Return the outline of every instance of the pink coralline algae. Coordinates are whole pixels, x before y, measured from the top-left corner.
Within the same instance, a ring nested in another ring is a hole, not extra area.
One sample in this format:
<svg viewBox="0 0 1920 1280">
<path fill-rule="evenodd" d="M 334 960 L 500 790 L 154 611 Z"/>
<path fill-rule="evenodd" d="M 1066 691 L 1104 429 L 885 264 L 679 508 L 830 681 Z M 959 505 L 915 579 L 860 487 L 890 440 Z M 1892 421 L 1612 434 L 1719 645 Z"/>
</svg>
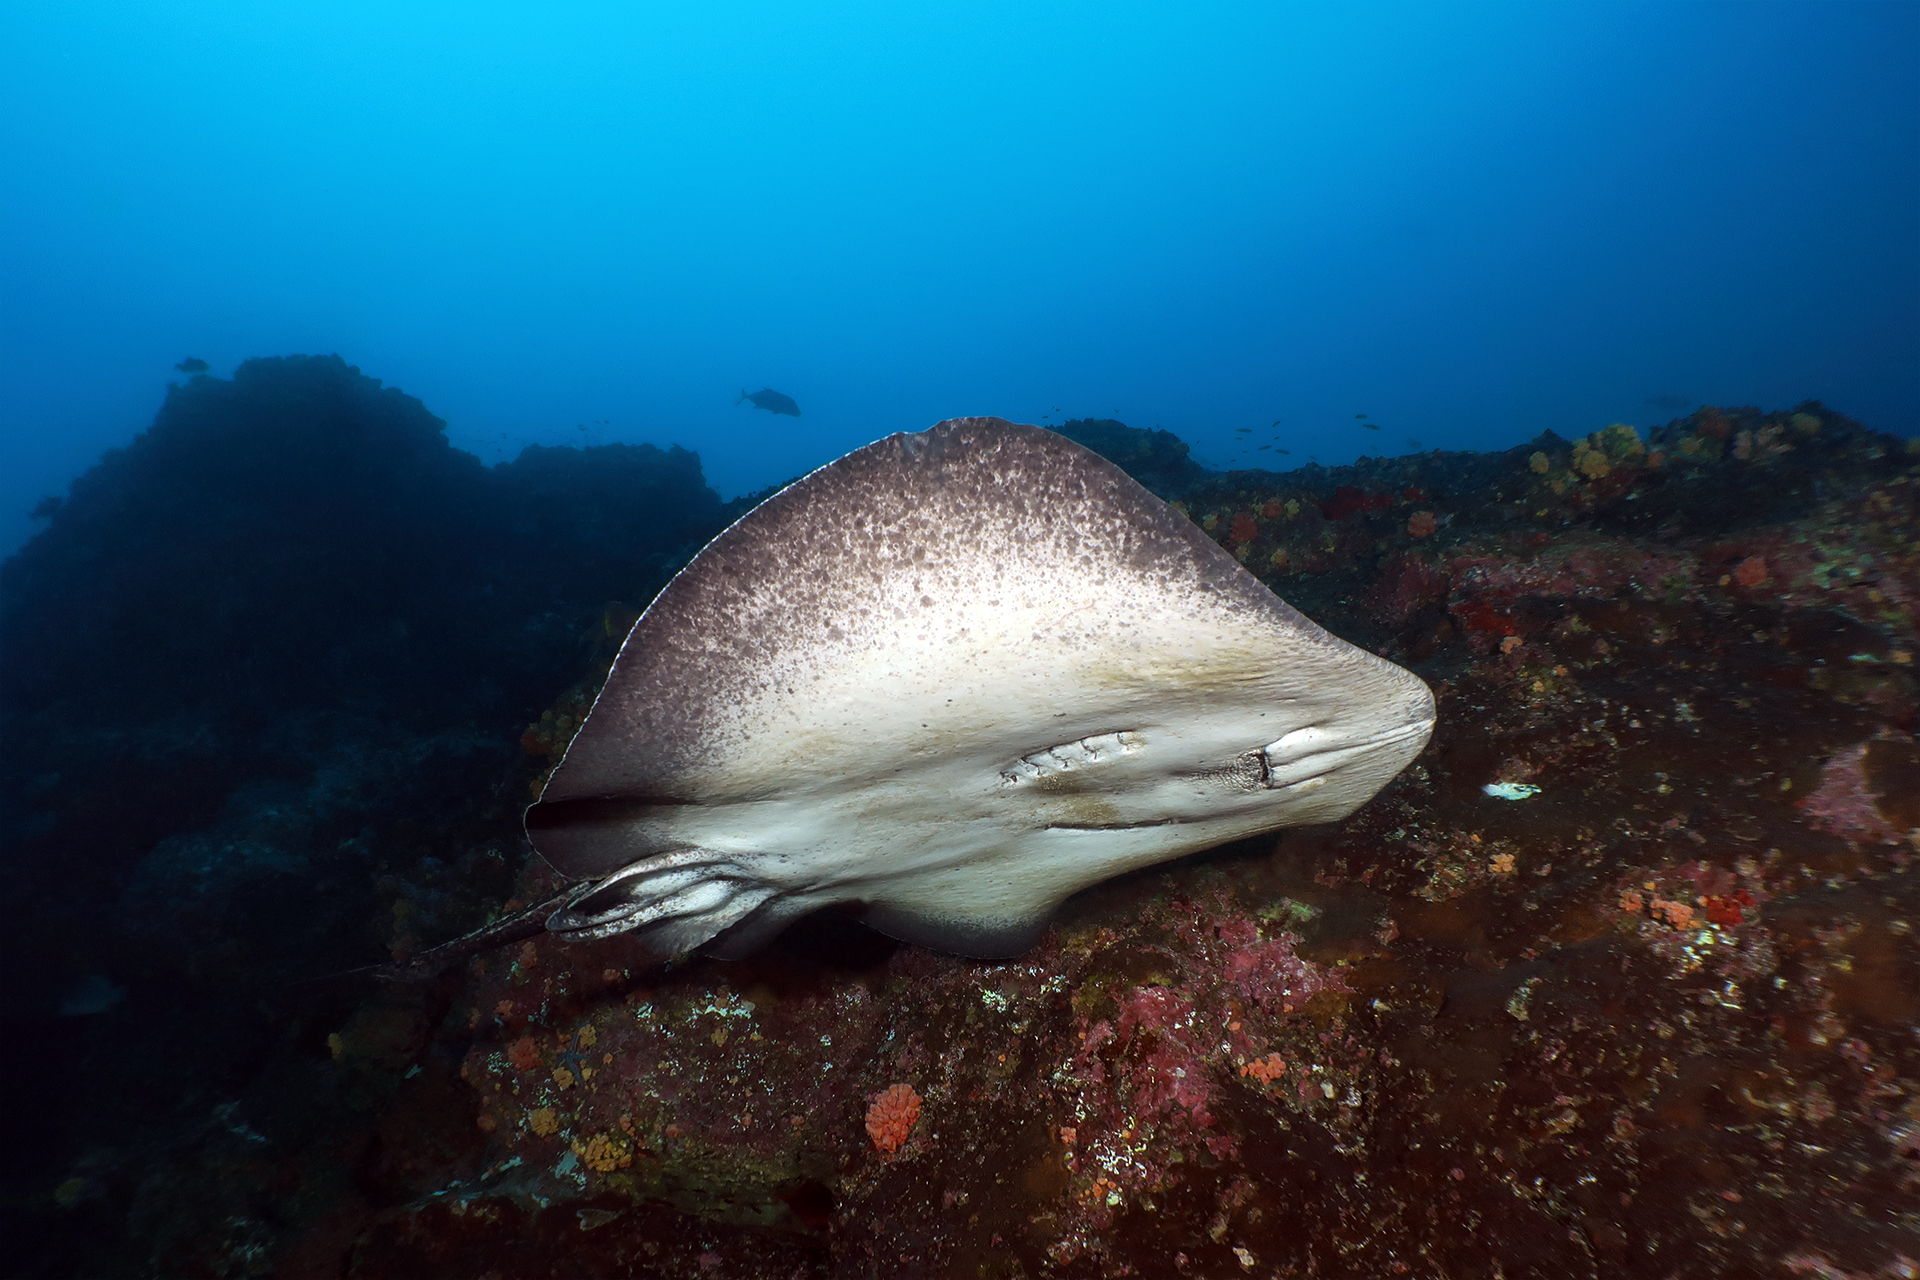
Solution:
<svg viewBox="0 0 1920 1280">
<path fill-rule="evenodd" d="M 1611 598 L 1626 590 L 1666 583 L 1694 584 L 1700 574 L 1693 554 L 1651 552 L 1628 539 L 1589 534 L 1560 546 L 1535 550 L 1524 554 L 1482 554 L 1468 547 L 1450 565 L 1456 589 L 1462 597 L 1496 600 L 1541 596 L 1559 599 Z"/>
<path fill-rule="evenodd" d="M 1744 922 L 1746 908 L 1753 905 L 1754 900 L 1751 894 L 1742 889 L 1727 897 L 1708 897 L 1705 902 L 1705 914 L 1710 923 L 1725 927 L 1737 926 Z"/>
<path fill-rule="evenodd" d="M 1421 609 L 1446 599 L 1450 583 L 1449 575 L 1418 555 L 1409 553 L 1396 558 L 1384 567 L 1379 577 L 1363 598 L 1363 607 L 1376 621 L 1393 626 L 1403 626 Z"/>
<path fill-rule="evenodd" d="M 1876 843 L 1895 843 L 1903 837 L 1879 812 L 1874 794 L 1869 790 L 1862 767 L 1869 745 L 1862 743 L 1830 757 L 1823 769 L 1820 786 L 1798 805 L 1808 816 L 1809 825 L 1846 838 Z"/>
<path fill-rule="evenodd" d="M 1207 1107 L 1212 1093 L 1206 1067 L 1206 1048 L 1193 1030 L 1193 1004 L 1163 987 L 1136 988 L 1122 995 L 1117 1025 L 1102 1024 L 1088 1035 L 1087 1050 L 1096 1053 L 1109 1039 L 1138 1051 L 1143 1069 L 1132 1081 L 1132 1098 L 1137 1115 L 1175 1122 L 1184 1131 L 1212 1128 L 1214 1119 Z"/>
<path fill-rule="evenodd" d="M 1291 933 L 1262 940 L 1260 922 L 1223 902 L 1175 904 L 1170 913 L 1183 917 L 1179 949 L 1197 971 L 1113 992 L 1108 1017 L 1079 1016 L 1079 1049 L 1073 1060 L 1074 1110 L 1097 1132 L 1119 1136 L 1123 1145 L 1136 1135 L 1164 1158 L 1183 1149 L 1202 1148 L 1217 1160 L 1237 1157 L 1240 1139 L 1215 1117 L 1219 1084 L 1235 1074 L 1234 1060 L 1258 1064 L 1237 1074 L 1266 1082 L 1287 1070 L 1283 1058 L 1265 1047 L 1285 1037 L 1311 998 L 1347 992 L 1335 973 L 1297 957 Z M 1094 1161 L 1105 1169 L 1100 1195 L 1124 1194 L 1173 1176 L 1141 1160 L 1111 1157 Z"/>
</svg>

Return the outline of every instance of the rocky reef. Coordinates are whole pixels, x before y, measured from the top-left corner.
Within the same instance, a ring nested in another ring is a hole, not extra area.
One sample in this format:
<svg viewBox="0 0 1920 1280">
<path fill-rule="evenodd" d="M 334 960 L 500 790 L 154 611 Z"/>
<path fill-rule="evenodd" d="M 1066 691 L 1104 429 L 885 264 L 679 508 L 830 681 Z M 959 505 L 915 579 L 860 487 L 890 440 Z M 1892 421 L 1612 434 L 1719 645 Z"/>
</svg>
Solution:
<svg viewBox="0 0 1920 1280">
<path fill-rule="evenodd" d="M 229 382 L 201 376 L 172 388 L 153 426 L 38 509 L 47 526 L 0 570 L 0 851 L 17 911 L 7 937 L 6 1019 L 22 1040 L 60 1046 L 57 1070 L 41 1071 L 0 1171 L 8 1209 L 35 1214 L 59 1186 L 72 1208 L 5 1233 L 0 1252 L 53 1250 L 50 1263 L 0 1259 L 4 1274 L 128 1274 L 118 1252 L 76 1263 L 61 1248 L 118 1249 L 149 1147 L 188 1142 L 254 1081 L 277 1076 L 314 1015 L 335 1019 L 330 993 L 287 985 L 377 958 L 414 924 L 436 931 L 476 920 L 509 889 L 521 858 L 512 825 L 524 788 L 516 739 L 566 685 L 607 662 L 630 620 L 683 560 L 738 513 L 706 487 L 695 454 L 646 446 L 530 450 L 493 469 L 451 446 L 423 405 L 330 357 L 248 361 Z M 124 996 L 84 1018 L 59 1015 L 89 983 Z M 90 1171 L 45 1184 L 48 1162 Z"/>
<path fill-rule="evenodd" d="M 807 919 L 754 960 L 657 959 L 623 941 L 522 943 L 419 986 L 285 980 L 407 952 L 554 887 L 521 850 L 516 812 L 570 737 L 632 612 L 726 515 L 687 454 L 536 452 L 492 471 L 460 459 L 419 406 L 333 362 L 260 362 L 231 384 L 199 379 L 178 391 L 150 436 L 88 477 L 0 580 L 8 671 L 5 774 L 10 873 L 44 897 L 14 963 L 16 1000 L 99 971 L 127 985 L 126 999 L 77 1018 L 27 1000 L 15 1021 L 62 1058 L 29 1093 L 35 1157 L 15 1159 L 7 1181 L 9 1274 L 548 1277 L 1909 1276 L 1920 1273 L 1919 847 L 1920 449 L 1811 403 L 1783 412 L 1707 408 L 1646 435 L 1620 426 L 1489 455 L 1436 453 L 1285 472 L 1202 472 L 1171 436 L 1076 422 L 1077 436 L 1145 477 L 1277 591 L 1339 634 L 1413 667 L 1437 690 L 1440 725 L 1420 761 L 1348 822 L 1235 845 L 1095 887 L 1070 902 L 1037 948 L 1011 962 L 966 961 L 891 942 L 833 914 Z M 222 498 L 255 490 L 214 435 L 194 466 L 154 438 L 232 427 L 269 456 L 273 422 L 299 438 L 360 422 L 331 463 L 372 534 L 329 551 L 300 532 L 339 528 L 321 513 L 274 535 L 286 503 Z M 353 568 L 391 544 L 374 587 Z M 114 630 L 171 591 L 176 608 Z"/>
</svg>

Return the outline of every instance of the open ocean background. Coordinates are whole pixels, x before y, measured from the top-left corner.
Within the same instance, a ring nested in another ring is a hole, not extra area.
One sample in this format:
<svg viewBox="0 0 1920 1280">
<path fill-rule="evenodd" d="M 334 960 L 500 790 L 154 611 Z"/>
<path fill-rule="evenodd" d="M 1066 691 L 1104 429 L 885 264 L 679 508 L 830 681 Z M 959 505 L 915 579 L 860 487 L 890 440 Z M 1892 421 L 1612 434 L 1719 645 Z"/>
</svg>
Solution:
<svg viewBox="0 0 1920 1280">
<path fill-rule="evenodd" d="M 1050 5 L 7 5 L 0 25 L 0 551 L 31 534 L 30 508 L 151 422 L 177 361 L 196 356 L 222 378 L 247 356 L 330 352 L 425 401 L 461 448 L 501 461 L 531 442 L 684 444 L 725 498 L 785 480 L 881 435 L 968 413 L 1047 423 L 1096 416 L 1175 431 L 1211 466 L 1305 460 L 1513 445 L 1538 433 L 1662 422 L 1704 403 L 1781 407 L 1814 397 L 1876 429 L 1911 435 L 1920 423 L 1920 8 L 1910 3 Z M 764 385 L 798 400 L 798 420 L 733 404 Z"/>
</svg>

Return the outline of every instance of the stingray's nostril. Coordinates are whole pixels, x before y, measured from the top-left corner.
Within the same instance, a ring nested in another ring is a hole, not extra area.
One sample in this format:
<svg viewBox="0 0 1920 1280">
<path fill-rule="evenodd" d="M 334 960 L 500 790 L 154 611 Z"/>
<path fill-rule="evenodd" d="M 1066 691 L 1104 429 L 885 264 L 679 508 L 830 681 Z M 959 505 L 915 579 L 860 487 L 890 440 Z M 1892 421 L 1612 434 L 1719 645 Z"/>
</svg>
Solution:
<svg viewBox="0 0 1920 1280">
<path fill-rule="evenodd" d="M 1319 726 L 1310 725 L 1292 731 L 1266 746 L 1262 752 L 1270 766 L 1277 767 L 1329 748 L 1336 742 L 1338 736 Z"/>
</svg>

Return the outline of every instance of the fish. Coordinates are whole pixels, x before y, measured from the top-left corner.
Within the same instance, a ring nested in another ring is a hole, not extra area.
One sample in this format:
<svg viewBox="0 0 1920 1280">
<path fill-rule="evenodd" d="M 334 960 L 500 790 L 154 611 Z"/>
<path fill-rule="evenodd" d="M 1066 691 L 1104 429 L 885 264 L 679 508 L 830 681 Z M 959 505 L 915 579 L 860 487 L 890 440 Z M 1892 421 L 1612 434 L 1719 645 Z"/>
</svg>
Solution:
<svg viewBox="0 0 1920 1280">
<path fill-rule="evenodd" d="M 1279 599 L 1197 525 L 1098 454 L 1041 427 L 975 416 L 883 438 L 818 469 L 767 499 L 696 554 L 634 624 L 594 705 L 523 822 L 534 851 L 573 883 L 555 897 L 409 962 L 410 976 L 542 930 L 578 941 L 630 932 L 653 952 L 746 956 L 808 912 L 839 904 L 893 939 L 966 956 L 1009 957 L 1029 949 L 1067 897 L 1111 876 L 1284 827 L 1339 821 L 1360 807 L 1422 751 L 1436 720 L 1432 692 L 1416 675 L 1332 635 Z"/>
<path fill-rule="evenodd" d="M 198 374 L 206 372 L 211 368 L 207 361 L 194 357 L 187 357 L 173 366 L 177 371 L 189 374 Z"/>
<path fill-rule="evenodd" d="M 798 404 L 790 397 L 767 387 L 757 392 L 749 393 L 742 389 L 735 401 L 735 405 L 750 401 L 755 407 L 772 413 L 798 417 L 801 413 Z"/>
</svg>

